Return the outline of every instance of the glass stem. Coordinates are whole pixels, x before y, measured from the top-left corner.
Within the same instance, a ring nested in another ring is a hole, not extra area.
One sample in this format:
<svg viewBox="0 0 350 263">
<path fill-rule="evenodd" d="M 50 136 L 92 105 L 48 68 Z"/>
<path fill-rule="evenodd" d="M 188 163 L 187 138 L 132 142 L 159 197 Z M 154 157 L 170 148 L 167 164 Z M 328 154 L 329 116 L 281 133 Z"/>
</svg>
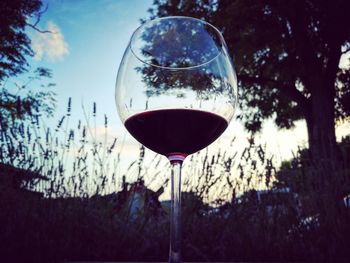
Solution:
<svg viewBox="0 0 350 263">
<path fill-rule="evenodd" d="M 182 263 L 181 256 L 181 176 L 182 160 L 176 160 L 171 162 L 171 198 L 170 231 L 170 246 L 169 263 Z"/>
</svg>

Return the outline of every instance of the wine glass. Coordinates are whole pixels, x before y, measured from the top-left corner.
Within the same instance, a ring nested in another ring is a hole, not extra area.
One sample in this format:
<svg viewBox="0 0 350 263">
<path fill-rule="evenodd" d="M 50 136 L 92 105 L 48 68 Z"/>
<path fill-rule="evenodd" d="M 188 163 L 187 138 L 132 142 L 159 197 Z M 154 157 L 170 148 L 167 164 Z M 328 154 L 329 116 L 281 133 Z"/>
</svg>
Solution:
<svg viewBox="0 0 350 263">
<path fill-rule="evenodd" d="M 204 148 L 213 142 L 223 133 L 234 114 L 237 98 L 237 80 L 232 61 L 229 56 L 225 42 L 220 32 L 213 26 L 206 22 L 195 18 L 179 16 L 171 16 L 147 21 L 135 30 L 127 47 L 118 71 L 116 86 L 116 102 L 120 118 L 131 135 L 146 147 L 159 154 L 166 156 L 171 164 L 171 194 L 170 249 L 169 262 L 181 262 L 181 169 L 184 158 Z"/>
</svg>

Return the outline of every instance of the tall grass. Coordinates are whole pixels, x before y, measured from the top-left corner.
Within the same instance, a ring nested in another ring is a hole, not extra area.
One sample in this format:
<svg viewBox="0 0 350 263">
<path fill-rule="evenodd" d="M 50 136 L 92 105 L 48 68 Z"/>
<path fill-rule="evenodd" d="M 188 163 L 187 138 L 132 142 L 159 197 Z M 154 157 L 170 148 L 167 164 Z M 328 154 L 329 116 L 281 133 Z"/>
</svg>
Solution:
<svg viewBox="0 0 350 263">
<path fill-rule="evenodd" d="M 160 215 L 142 214 L 132 221 L 124 209 L 117 209 L 118 201 L 114 192 L 121 190 L 121 180 L 124 175 L 130 184 L 143 179 L 148 187 L 156 190 L 168 184 L 168 164 L 164 158 L 153 155 L 143 147 L 125 172 L 117 173 L 122 158 L 116 150 L 119 138 L 108 140 L 108 118 L 103 116 L 102 121 L 105 133 L 97 139 L 96 123 L 100 122 L 95 103 L 89 113 L 85 111 L 85 120 L 71 124 L 72 101 L 68 101 L 66 114 L 58 121 L 56 128 L 48 127 L 36 116 L 29 122 L 16 122 L 11 126 L 1 125 L 0 136 L 1 142 L 0 163 L 39 173 L 49 179 L 39 187 L 40 180 L 33 181 L 24 187 L 45 193 L 43 198 L 30 197 L 17 191 L 2 187 L 0 194 L 0 224 L 5 230 L 0 233 L 0 250 L 4 259 L 20 259 L 24 254 L 27 261 L 98 260 L 163 261 L 167 259 L 169 224 L 166 208 Z M 251 139 L 247 148 L 242 153 L 233 151 L 234 139 L 228 148 L 215 152 L 206 151 L 190 156 L 184 172 L 183 190 L 188 193 L 183 194 L 184 250 L 184 260 L 189 261 L 321 261 L 347 260 L 349 254 L 347 247 L 350 241 L 349 210 L 344 205 L 342 198 L 349 193 L 349 141 L 345 140 L 341 145 L 342 159 L 326 164 L 316 164 L 307 160 L 303 151 L 299 151 L 295 158 L 278 168 L 272 156 L 268 156 L 264 145 L 257 144 Z"/>
<path fill-rule="evenodd" d="M 108 124 L 107 116 L 104 116 L 104 134 L 102 140 L 96 136 L 96 127 L 91 126 L 88 119 L 71 124 L 72 101 L 69 98 L 66 114 L 58 120 L 56 127 L 48 127 L 45 123 L 45 121 L 36 115 L 32 115 L 29 121 L 14 121 L 10 127 L 0 122 L 1 149 L 0 154 L 0 162 L 26 170 L 31 170 L 48 178 L 48 182 L 41 184 L 39 189 L 37 184 L 40 180 L 35 180 L 30 182 L 27 187 L 41 191 L 48 197 L 63 197 L 74 196 L 87 197 L 96 194 L 104 194 L 110 191 L 115 191 L 118 184 L 117 180 L 122 178 L 117 178 L 116 169 L 120 161 L 120 156 L 116 155 L 115 150 L 117 139 L 116 137 L 112 142 L 107 142 Z M 94 103 L 92 111 L 92 118 L 95 125 L 97 117 L 96 110 L 96 106 Z"/>
</svg>

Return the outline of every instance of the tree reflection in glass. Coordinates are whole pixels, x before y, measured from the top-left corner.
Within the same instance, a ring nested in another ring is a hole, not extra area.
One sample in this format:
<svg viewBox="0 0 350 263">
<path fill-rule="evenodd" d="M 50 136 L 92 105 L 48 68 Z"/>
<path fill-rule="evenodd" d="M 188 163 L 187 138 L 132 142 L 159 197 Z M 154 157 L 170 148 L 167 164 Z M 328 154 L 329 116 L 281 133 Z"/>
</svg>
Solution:
<svg viewBox="0 0 350 263">
<path fill-rule="evenodd" d="M 116 99 L 119 115 L 128 131 L 141 143 L 150 149 L 167 157 L 172 164 L 171 181 L 171 233 L 169 262 L 181 262 L 181 169 L 182 163 L 187 156 L 204 148 L 217 139 L 226 129 L 234 114 L 237 97 L 237 81 L 232 62 L 228 55 L 225 42 L 220 32 L 213 26 L 203 21 L 188 17 L 167 17 L 146 22 L 135 31 L 126 50 L 118 72 L 116 87 Z"/>
</svg>

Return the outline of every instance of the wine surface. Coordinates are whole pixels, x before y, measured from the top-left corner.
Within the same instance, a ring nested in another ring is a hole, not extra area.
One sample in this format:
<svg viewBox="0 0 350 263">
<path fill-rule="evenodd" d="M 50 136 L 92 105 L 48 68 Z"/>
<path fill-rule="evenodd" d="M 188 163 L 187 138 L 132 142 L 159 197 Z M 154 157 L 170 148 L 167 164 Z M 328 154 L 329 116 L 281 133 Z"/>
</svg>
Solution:
<svg viewBox="0 0 350 263">
<path fill-rule="evenodd" d="M 189 109 L 163 109 L 159 110 L 147 111 L 129 117 L 125 122 L 125 126 L 132 136 L 146 147 L 160 154 L 167 156 L 176 153 L 187 155 L 194 153 L 206 147 L 218 138 L 224 131 L 228 125 L 227 121 L 223 117 L 209 112 Z"/>
</svg>

